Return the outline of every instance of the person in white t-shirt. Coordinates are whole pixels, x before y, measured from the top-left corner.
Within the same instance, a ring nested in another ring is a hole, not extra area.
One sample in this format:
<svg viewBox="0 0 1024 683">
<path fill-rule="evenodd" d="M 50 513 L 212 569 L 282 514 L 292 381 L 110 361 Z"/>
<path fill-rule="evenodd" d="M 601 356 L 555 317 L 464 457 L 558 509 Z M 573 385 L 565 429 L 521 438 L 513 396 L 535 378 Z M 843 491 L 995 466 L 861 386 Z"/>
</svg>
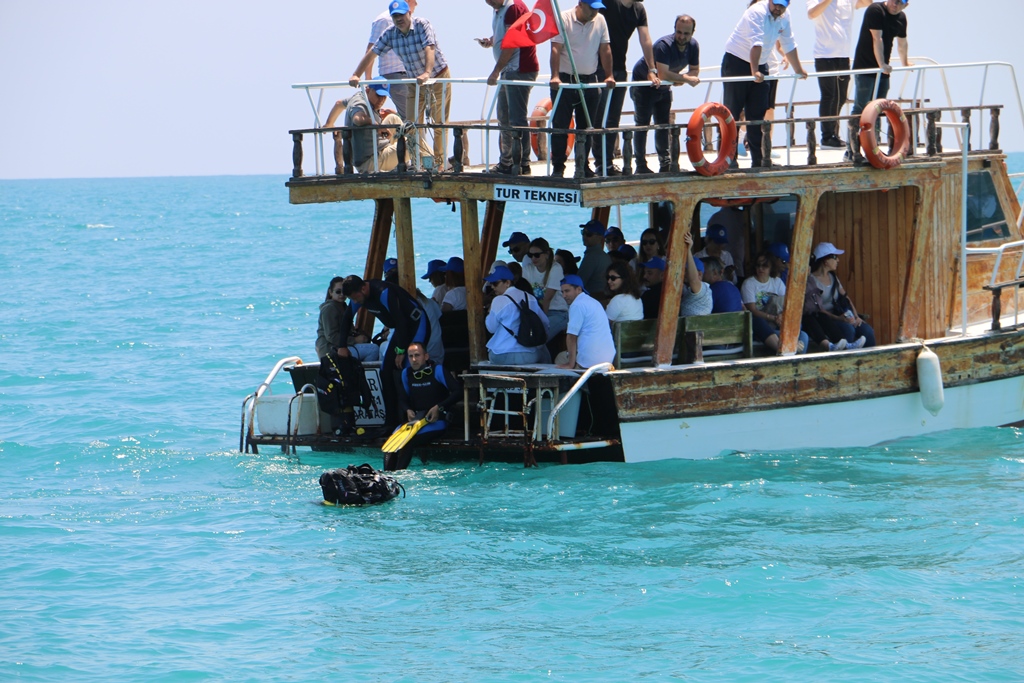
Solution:
<svg viewBox="0 0 1024 683">
<path fill-rule="evenodd" d="M 445 273 L 447 289 L 441 307 L 443 312 L 466 310 L 467 306 L 466 290 L 463 259 L 459 257 L 451 257 L 446 264 Z"/>
<path fill-rule="evenodd" d="M 772 257 L 766 252 L 758 255 L 755 264 L 755 274 L 744 281 L 740 289 L 742 302 L 745 308 L 751 312 L 753 325 L 753 336 L 756 341 L 763 343 L 775 353 L 779 350 L 779 332 L 782 319 L 782 305 L 786 291 L 786 285 L 780 278 L 772 275 Z M 807 348 L 808 336 L 801 330 L 798 345 L 798 353 L 803 353 Z"/>
<path fill-rule="evenodd" d="M 807 0 L 807 15 L 813 21 L 815 29 L 815 71 L 819 73 L 831 71 L 849 71 L 851 66 L 850 59 L 855 11 L 867 7 L 873 0 Z M 838 116 L 847 100 L 850 75 L 829 77 L 818 76 L 818 84 L 821 96 L 819 107 L 819 117 Z M 822 147 L 842 148 L 847 144 L 838 137 L 839 121 L 821 121 L 821 143 Z"/>
<path fill-rule="evenodd" d="M 515 279 L 514 275 L 507 266 L 497 266 L 484 280 L 492 284 L 495 295 L 485 320 L 485 325 L 492 336 L 487 344 L 488 356 L 491 363 L 506 365 L 519 365 L 549 362 L 549 356 L 546 346 L 528 347 L 519 344 L 515 336 L 520 324 L 520 305 L 526 299 L 531 310 L 537 313 L 547 327 L 548 319 L 536 299 L 525 292 L 512 286 Z"/>
<path fill-rule="evenodd" d="M 549 320 L 549 340 L 567 329 L 569 305 L 559 290 L 561 280 L 564 276 L 562 268 L 554 259 L 554 253 L 546 239 L 537 238 L 532 240 L 523 263 L 522 279 L 529 285 Z"/>
<path fill-rule="evenodd" d="M 636 276 L 627 261 L 615 261 L 608 267 L 606 275 L 607 284 L 605 294 L 608 301 L 606 312 L 609 322 L 642 320 L 644 316 L 643 303 L 640 297 L 640 288 Z"/>
<path fill-rule="evenodd" d="M 444 302 L 444 297 L 447 292 L 447 287 L 445 284 L 445 276 L 446 262 L 439 259 L 429 261 L 426 273 L 420 278 L 428 281 L 434 288 L 431 298 L 440 306 Z M 435 356 L 431 353 L 432 358 Z"/>
<path fill-rule="evenodd" d="M 583 280 L 577 275 L 569 275 L 562 280 L 560 288 L 562 295 L 570 304 L 566 341 L 567 353 L 567 360 L 557 366 L 564 368 L 588 368 L 603 362 L 611 363 L 615 356 L 615 348 L 608 319 L 601 304 L 586 293 L 583 287 Z"/>
</svg>

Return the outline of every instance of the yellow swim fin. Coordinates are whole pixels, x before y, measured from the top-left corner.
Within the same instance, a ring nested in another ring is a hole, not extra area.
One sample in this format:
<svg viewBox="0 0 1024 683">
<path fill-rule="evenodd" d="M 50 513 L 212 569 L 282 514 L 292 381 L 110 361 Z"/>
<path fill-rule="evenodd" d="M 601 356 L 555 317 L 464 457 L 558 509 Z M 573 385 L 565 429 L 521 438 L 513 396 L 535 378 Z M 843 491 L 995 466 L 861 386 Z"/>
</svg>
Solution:
<svg viewBox="0 0 1024 683">
<path fill-rule="evenodd" d="M 425 417 L 419 420 L 407 423 L 395 431 L 382 447 L 383 453 L 394 453 L 406 446 L 409 442 L 428 422 Z"/>
</svg>

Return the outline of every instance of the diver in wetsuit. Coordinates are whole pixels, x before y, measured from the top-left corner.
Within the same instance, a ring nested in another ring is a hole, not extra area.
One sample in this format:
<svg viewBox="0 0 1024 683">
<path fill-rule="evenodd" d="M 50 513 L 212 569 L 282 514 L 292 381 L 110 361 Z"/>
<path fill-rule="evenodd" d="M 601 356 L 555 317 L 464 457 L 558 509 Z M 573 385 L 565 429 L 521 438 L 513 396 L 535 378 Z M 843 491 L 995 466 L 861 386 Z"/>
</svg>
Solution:
<svg viewBox="0 0 1024 683">
<path fill-rule="evenodd" d="M 452 373 L 430 359 L 422 343 L 412 342 L 407 349 L 408 366 L 402 370 L 398 394 L 399 409 L 404 418 L 410 421 L 426 418 L 429 422 L 398 452 L 385 454 L 384 470 L 406 469 L 411 459 L 412 449 L 436 439 L 443 435 L 447 427 L 446 412 L 459 401 L 462 395 L 461 385 Z"/>
<path fill-rule="evenodd" d="M 416 299 L 396 284 L 376 279 L 365 281 L 355 275 L 349 275 L 343 282 L 343 294 L 372 313 L 384 325 L 392 330 L 381 364 L 381 387 L 385 408 L 385 429 L 388 433 L 404 420 L 398 409 L 396 379 L 397 373 L 406 363 L 406 355 L 409 344 L 416 342 L 427 343 L 431 334 L 429 320 L 423 308 Z"/>
</svg>

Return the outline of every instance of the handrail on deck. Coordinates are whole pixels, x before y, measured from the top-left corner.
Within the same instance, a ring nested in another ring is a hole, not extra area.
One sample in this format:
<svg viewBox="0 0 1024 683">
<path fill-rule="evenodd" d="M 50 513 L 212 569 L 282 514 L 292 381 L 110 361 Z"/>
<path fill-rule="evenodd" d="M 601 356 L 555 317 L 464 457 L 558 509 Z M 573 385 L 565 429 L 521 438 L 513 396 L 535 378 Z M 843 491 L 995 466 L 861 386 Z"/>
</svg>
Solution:
<svg viewBox="0 0 1024 683">
<path fill-rule="evenodd" d="M 301 365 L 303 361 L 297 355 L 279 360 L 263 382 L 258 386 L 256 390 L 244 398 L 242 406 L 242 418 L 240 432 L 240 452 L 245 452 L 246 447 L 254 435 L 254 416 L 258 401 L 264 394 L 282 369 L 290 363 Z"/>
<path fill-rule="evenodd" d="M 555 442 L 554 424 L 559 412 L 564 406 L 582 387 L 595 373 L 614 370 L 613 364 L 608 362 L 595 365 L 587 369 L 575 383 L 571 389 L 566 394 L 552 409 L 548 419 L 548 427 L 547 432 L 549 444 Z"/>
</svg>

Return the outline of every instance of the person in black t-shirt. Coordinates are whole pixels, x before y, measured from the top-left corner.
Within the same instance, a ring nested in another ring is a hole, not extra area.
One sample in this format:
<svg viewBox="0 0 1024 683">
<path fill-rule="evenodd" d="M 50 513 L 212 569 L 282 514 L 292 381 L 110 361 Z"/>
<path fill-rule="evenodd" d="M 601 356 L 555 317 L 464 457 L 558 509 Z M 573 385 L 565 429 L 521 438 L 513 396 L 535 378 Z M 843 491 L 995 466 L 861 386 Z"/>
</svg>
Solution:
<svg viewBox="0 0 1024 683">
<path fill-rule="evenodd" d="M 696 87 L 699 83 L 699 43 L 692 38 L 696 24 L 695 19 L 687 15 L 681 15 L 676 18 L 674 34 L 662 37 L 653 46 L 655 65 L 663 85 L 658 88 L 635 86 L 629 90 L 634 103 L 635 122 L 638 127 L 650 125 L 652 121 L 656 125 L 668 124 L 673 100 L 671 86 L 685 84 Z M 646 162 L 647 130 L 635 130 L 633 137 L 633 157 L 635 161 L 635 174 L 652 173 Z M 655 131 L 655 145 L 661 172 L 670 171 L 669 133 L 667 129 Z M 649 68 L 645 58 L 635 64 L 632 76 L 633 81 L 647 80 Z"/>
<path fill-rule="evenodd" d="M 603 0 L 604 8 L 600 10 L 608 25 L 614 78 L 618 82 L 627 81 L 627 54 L 629 42 L 634 32 L 638 33 L 648 72 L 640 80 L 652 80 L 656 87 L 660 84 L 650 34 L 648 29 L 646 9 L 640 0 Z M 626 92 L 625 87 L 612 90 L 603 90 L 598 106 L 598 116 L 603 118 L 606 105 L 608 109 L 607 123 L 603 127 L 599 121 L 594 122 L 594 127 L 618 128 Z M 598 175 L 620 176 L 621 171 L 612 165 L 616 135 L 607 135 L 593 139 L 593 153 Z M 598 72 L 600 81 L 607 76 L 601 67 Z"/>
<path fill-rule="evenodd" d="M 909 3 L 905 0 L 886 0 L 871 5 L 866 9 L 854 56 L 853 69 L 881 69 L 881 74 L 855 74 L 855 100 L 851 114 L 857 117 L 873 99 L 883 99 L 887 96 L 892 68 L 890 61 L 893 43 L 895 39 L 903 67 L 912 66 L 908 56 L 907 21 L 904 11 Z M 865 161 L 860 153 L 856 130 L 860 122 L 851 121 L 847 153 L 847 158 L 859 164 Z M 874 90 L 877 78 L 877 96 Z"/>
</svg>

